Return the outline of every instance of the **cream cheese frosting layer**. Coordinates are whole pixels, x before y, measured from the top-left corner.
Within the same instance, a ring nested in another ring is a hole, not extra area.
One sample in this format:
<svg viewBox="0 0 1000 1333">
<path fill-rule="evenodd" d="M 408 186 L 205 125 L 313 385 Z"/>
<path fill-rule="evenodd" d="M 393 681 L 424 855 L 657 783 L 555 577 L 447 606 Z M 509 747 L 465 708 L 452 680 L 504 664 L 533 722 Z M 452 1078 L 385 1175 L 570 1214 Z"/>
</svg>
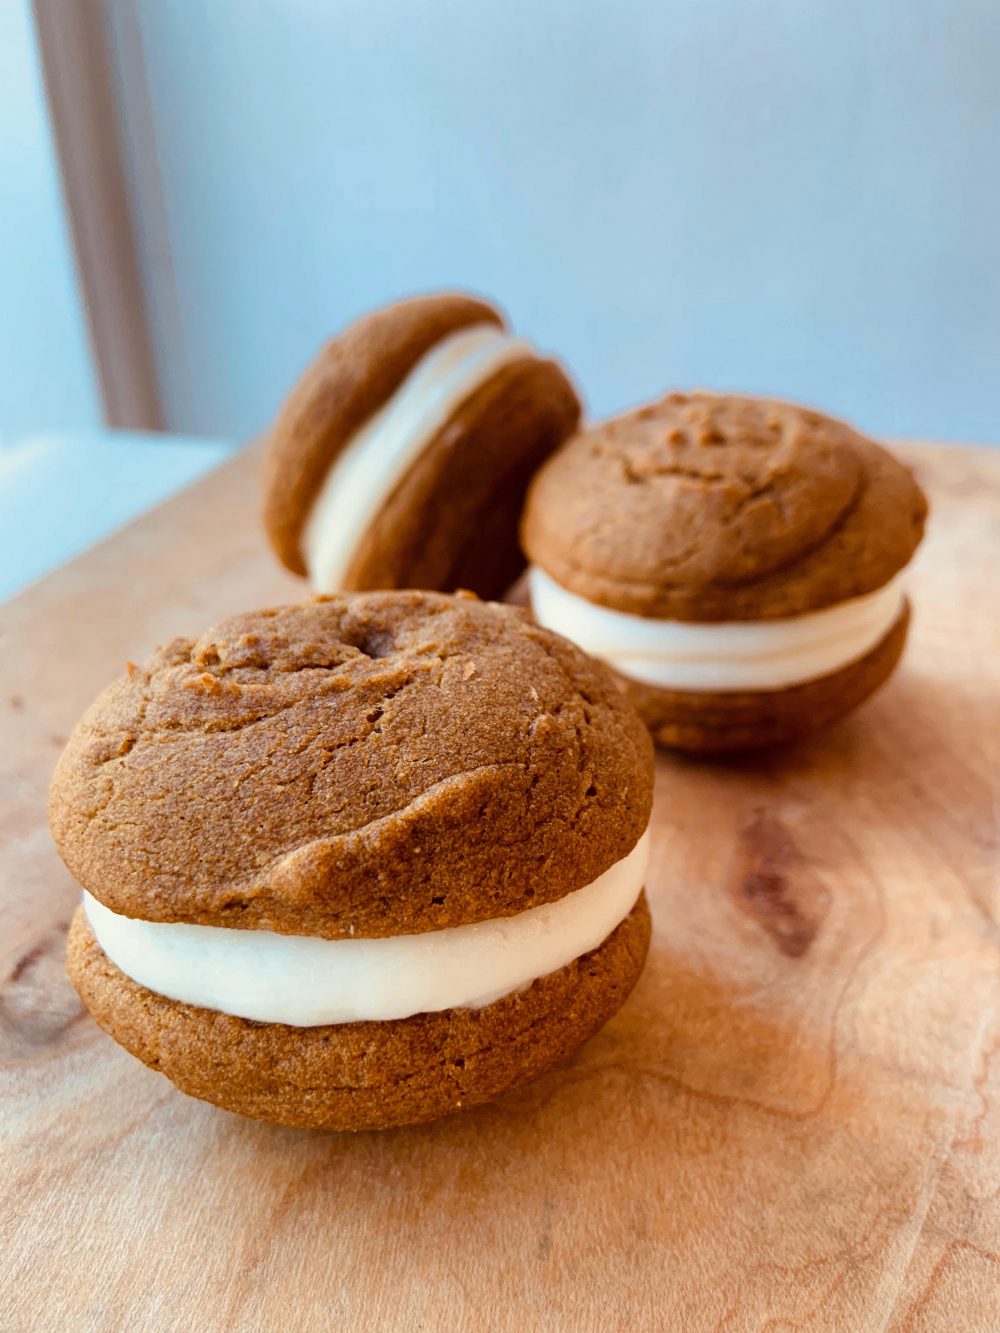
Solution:
<svg viewBox="0 0 1000 1333">
<path fill-rule="evenodd" d="M 200 925 L 150 922 L 118 915 L 84 892 L 85 911 L 96 940 L 113 963 L 130 978 L 167 998 L 257 1021 L 309 1026 L 371 1020 L 385 1021 L 452 1008 L 481 1008 L 559 969 L 601 944 L 632 910 L 643 888 L 648 860 L 648 829 L 632 851 L 590 884 L 561 899 L 513 916 L 419 934 L 385 938 L 333 940 Z"/>
<path fill-rule="evenodd" d="M 341 591 L 354 557 L 370 525 L 390 495 L 431 440 L 441 431 L 464 401 L 506 364 L 535 354 L 531 346 L 489 323 L 458 331 L 439 342 L 422 357 L 387 402 L 358 429 L 332 465 L 312 505 L 302 536 L 302 548 L 312 585 L 318 593 Z"/>
<path fill-rule="evenodd" d="M 775 620 L 698 623 L 640 617 L 594 604 L 565 589 L 536 565 L 529 573 L 533 615 L 540 624 L 563 635 L 631 679 L 661 688 L 698 692 L 775 691 L 828 675 L 863 657 L 890 631 L 903 610 L 904 596 L 899 575 L 875 592 L 811 613 Z"/>
</svg>

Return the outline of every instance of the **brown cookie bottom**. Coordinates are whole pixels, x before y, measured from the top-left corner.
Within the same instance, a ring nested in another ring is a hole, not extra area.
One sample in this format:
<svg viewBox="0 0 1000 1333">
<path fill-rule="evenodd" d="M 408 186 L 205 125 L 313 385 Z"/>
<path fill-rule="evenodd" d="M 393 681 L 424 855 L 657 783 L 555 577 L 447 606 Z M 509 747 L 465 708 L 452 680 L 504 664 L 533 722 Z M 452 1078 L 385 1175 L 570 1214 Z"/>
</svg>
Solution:
<svg viewBox="0 0 1000 1333">
<path fill-rule="evenodd" d="M 828 725 L 850 712 L 878 689 L 892 673 L 902 654 L 910 621 L 910 606 L 908 600 L 895 624 L 866 656 L 827 676 L 777 691 L 704 693 L 663 689 L 619 677 L 620 683 L 660 746 L 701 754 L 732 752 L 766 747 L 794 740 Z"/>
<path fill-rule="evenodd" d="M 494 1099 L 562 1063 L 618 1011 L 638 979 L 649 947 L 650 918 L 644 893 L 630 914 L 598 948 L 520 991 L 479 1010 L 457 1009 L 384 1022 L 364 1022 L 303 1028 L 255 1022 L 168 999 L 131 980 L 111 962 L 95 940 L 81 907 L 68 933 L 67 964 L 71 980 L 97 1023 L 134 1056 L 171 1079 L 183 1092 L 240 1114 L 292 1126 L 344 1130 L 378 1129 L 426 1121 Z"/>
<path fill-rule="evenodd" d="M 503 367 L 467 398 L 409 468 L 373 519 L 345 577 L 345 588 L 363 590 L 392 588 L 469 589 L 486 599 L 499 599 L 525 567 L 517 533 L 525 495 L 533 474 L 576 426 L 581 408 L 572 385 L 556 363 L 527 355 Z"/>
</svg>

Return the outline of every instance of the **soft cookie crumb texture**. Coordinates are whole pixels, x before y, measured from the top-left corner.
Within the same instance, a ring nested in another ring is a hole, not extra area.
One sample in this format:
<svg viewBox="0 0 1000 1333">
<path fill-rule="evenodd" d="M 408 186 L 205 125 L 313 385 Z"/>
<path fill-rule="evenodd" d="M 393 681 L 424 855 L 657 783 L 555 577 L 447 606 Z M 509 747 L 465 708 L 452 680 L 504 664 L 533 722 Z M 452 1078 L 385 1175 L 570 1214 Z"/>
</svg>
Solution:
<svg viewBox="0 0 1000 1333">
<path fill-rule="evenodd" d="M 700 392 L 674 395 L 578 433 L 540 470 L 529 493 L 522 533 L 527 555 L 567 589 L 595 603 L 642 616 L 693 621 L 778 618 L 815 610 L 881 587 L 909 561 L 922 535 L 927 503 L 909 470 L 884 449 L 838 420 L 790 404 Z"/>
<path fill-rule="evenodd" d="M 195 640 L 177 640 L 109 687 L 80 721 L 58 765 L 50 796 L 50 822 L 59 851 L 72 873 L 99 900 L 123 915 L 342 938 L 412 933 L 512 914 L 563 896 L 592 881 L 632 849 L 649 821 L 653 755 L 647 732 L 606 668 L 513 609 L 462 597 L 417 593 L 380 593 L 315 599 L 300 606 L 236 616 Z"/>
</svg>

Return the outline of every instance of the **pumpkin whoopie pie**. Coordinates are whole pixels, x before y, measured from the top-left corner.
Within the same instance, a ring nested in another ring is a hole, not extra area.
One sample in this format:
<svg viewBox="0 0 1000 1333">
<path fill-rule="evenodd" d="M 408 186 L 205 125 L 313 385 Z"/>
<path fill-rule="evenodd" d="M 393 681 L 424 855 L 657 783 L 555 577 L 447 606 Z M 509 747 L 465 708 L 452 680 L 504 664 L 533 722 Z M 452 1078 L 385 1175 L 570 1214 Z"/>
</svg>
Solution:
<svg viewBox="0 0 1000 1333">
<path fill-rule="evenodd" d="M 275 553 L 291 571 L 308 576 L 316 592 L 388 588 L 470 589 L 485 597 L 499 597 L 524 569 L 516 531 L 531 474 L 578 424 L 581 402 L 563 370 L 508 331 L 498 310 L 484 301 L 459 293 L 408 299 L 366 315 L 329 342 L 290 393 L 268 437 L 264 481 L 264 522 Z"/>
<path fill-rule="evenodd" d="M 785 742 L 831 722 L 859 704 L 887 679 L 901 655 L 911 612 L 899 578 L 922 537 L 927 503 L 911 472 L 884 449 L 839 421 L 795 405 L 753 398 L 697 392 L 676 394 L 580 432 L 544 465 L 531 486 L 522 527 L 535 618 L 614 666 L 658 743 L 697 752 L 737 750 Z"/>
<path fill-rule="evenodd" d="M 50 823 L 59 852 L 86 892 L 68 939 L 69 974 L 95 1019 L 124 1047 L 190 1094 L 245 1115 L 293 1125 L 358 1130 L 422 1121 L 488 1100 L 562 1062 L 616 1012 L 634 985 L 646 954 L 651 923 L 643 891 L 652 793 L 652 748 L 647 732 L 607 669 L 513 608 L 435 593 L 384 592 L 338 596 L 232 618 L 195 640 L 178 639 L 107 688 L 78 724 L 59 763 L 50 794 Z"/>
</svg>

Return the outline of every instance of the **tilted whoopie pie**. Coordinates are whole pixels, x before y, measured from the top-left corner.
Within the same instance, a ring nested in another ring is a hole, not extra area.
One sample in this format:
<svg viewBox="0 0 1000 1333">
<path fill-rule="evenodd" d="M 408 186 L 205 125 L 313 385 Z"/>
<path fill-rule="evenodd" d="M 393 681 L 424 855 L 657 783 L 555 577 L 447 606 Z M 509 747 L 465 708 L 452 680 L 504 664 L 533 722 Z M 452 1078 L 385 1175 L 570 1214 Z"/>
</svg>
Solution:
<svg viewBox="0 0 1000 1333">
<path fill-rule="evenodd" d="M 884 449 L 839 421 L 792 404 L 699 392 L 677 393 L 576 434 L 541 470 L 531 486 L 522 528 L 536 618 L 613 665 L 659 743 L 693 751 L 731 751 L 786 741 L 829 723 L 855 707 L 885 681 L 901 656 L 911 612 L 899 576 L 921 540 L 927 503 L 911 472 Z"/>
<path fill-rule="evenodd" d="M 457 293 L 409 299 L 365 315 L 326 345 L 289 395 L 268 437 L 264 482 L 266 530 L 279 559 L 293 572 L 308 575 L 316 592 L 410 587 L 444 590 L 468 588 L 485 597 L 500 596 L 524 568 L 516 532 L 526 489 L 533 472 L 577 425 L 581 404 L 563 369 L 507 330 L 500 312 L 482 300 Z"/>
<path fill-rule="evenodd" d="M 293 1125 L 358 1130 L 422 1121 L 491 1099 L 564 1060 L 620 1007 L 641 972 L 651 927 L 643 889 L 652 791 L 652 746 L 645 728 L 605 668 L 512 608 L 434 593 L 391 592 L 340 596 L 232 618 L 195 640 L 178 639 L 105 690 L 78 724 L 57 767 L 50 794 L 50 823 L 60 855 L 86 891 L 68 939 L 69 974 L 93 1016 L 121 1045 L 190 1094 L 246 1115 Z"/>
</svg>

